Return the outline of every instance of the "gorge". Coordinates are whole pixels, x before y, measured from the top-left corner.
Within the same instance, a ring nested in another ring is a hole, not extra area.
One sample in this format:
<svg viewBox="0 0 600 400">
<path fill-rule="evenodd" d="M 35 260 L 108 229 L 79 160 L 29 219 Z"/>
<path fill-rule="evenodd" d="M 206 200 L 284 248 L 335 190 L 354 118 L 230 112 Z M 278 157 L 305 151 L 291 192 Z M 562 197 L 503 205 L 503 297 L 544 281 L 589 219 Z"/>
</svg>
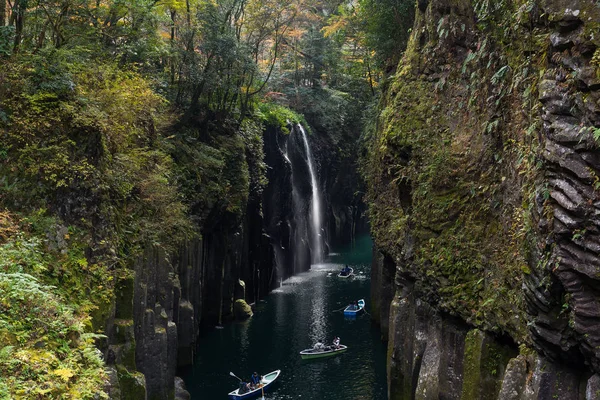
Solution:
<svg viewBox="0 0 600 400">
<path fill-rule="evenodd" d="M 336 334 L 360 349 L 347 361 L 353 370 L 365 365 L 363 381 L 344 380 L 335 398 L 402 399 L 600 399 L 599 169 L 600 113 L 600 2 L 593 0 L 397 0 L 320 1 L 196 0 L 176 1 L 0 0 L 0 399 L 137 399 L 160 400 L 201 398 L 204 389 L 226 394 L 202 380 L 220 354 L 227 363 L 253 356 L 261 369 L 283 360 L 303 381 L 282 374 L 282 385 L 319 397 L 328 396 L 340 364 L 301 364 L 284 354 Z M 366 318 L 349 325 L 332 311 L 368 291 Z M 357 267 L 357 280 L 343 287 L 330 276 L 345 262 Z M 372 237 L 371 265 L 343 259 L 365 245 L 366 234 Z M 249 341 L 267 346 L 266 336 L 276 338 L 278 350 L 261 358 Z M 237 354 L 220 352 L 219 346 L 235 347 Z M 282 388 L 272 398 L 291 398 Z"/>
</svg>

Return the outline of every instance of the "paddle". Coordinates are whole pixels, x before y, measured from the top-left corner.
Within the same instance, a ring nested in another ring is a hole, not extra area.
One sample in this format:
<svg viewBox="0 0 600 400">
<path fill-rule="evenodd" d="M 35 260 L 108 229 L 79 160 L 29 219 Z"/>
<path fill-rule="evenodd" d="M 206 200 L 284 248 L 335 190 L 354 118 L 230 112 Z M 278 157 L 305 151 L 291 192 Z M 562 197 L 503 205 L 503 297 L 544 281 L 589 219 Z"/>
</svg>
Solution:
<svg viewBox="0 0 600 400">
<path fill-rule="evenodd" d="M 264 393 L 264 387 L 265 386 L 261 387 L 262 396 L 262 400 L 265 400 Z"/>
<path fill-rule="evenodd" d="M 242 381 L 242 379 L 237 376 L 232 372 L 228 373 L 230 374 L 230 376 L 237 378 L 241 383 Z"/>
</svg>

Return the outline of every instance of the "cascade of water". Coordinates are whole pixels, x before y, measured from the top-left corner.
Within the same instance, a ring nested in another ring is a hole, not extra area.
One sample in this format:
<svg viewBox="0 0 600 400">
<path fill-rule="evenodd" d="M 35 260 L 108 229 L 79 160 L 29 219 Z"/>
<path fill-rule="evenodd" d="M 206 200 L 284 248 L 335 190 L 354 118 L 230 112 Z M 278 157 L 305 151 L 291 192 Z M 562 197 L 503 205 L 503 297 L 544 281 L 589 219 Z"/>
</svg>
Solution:
<svg viewBox="0 0 600 400">
<path fill-rule="evenodd" d="M 310 223 L 313 237 L 311 249 L 312 257 L 312 262 L 315 263 L 321 262 L 323 253 L 322 249 L 321 226 L 321 204 L 318 185 L 313 163 L 313 161 L 308 142 L 306 133 L 302 125 L 298 124 L 298 128 L 302 136 L 305 147 L 310 176 L 311 178 L 312 197 L 311 208 L 311 216 Z"/>
</svg>

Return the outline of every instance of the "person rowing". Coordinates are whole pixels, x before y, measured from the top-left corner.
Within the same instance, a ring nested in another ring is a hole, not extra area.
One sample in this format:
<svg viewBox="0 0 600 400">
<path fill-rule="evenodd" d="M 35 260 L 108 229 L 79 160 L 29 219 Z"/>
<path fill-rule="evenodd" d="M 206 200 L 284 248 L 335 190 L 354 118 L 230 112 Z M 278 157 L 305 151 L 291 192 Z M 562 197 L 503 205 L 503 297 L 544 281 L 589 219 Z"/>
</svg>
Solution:
<svg viewBox="0 0 600 400">
<path fill-rule="evenodd" d="M 240 381 L 240 384 L 238 392 L 239 394 L 243 394 L 249 392 L 251 389 L 251 384 L 246 382 Z"/>
<path fill-rule="evenodd" d="M 263 376 L 258 375 L 256 371 L 252 375 L 250 380 L 251 386 L 254 390 L 260 384 L 262 377 Z"/>
<path fill-rule="evenodd" d="M 333 346 L 336 350 L 337 349 L 340 347 L 340 338 L 336 336 L 333 341 Z"/>
</svg>

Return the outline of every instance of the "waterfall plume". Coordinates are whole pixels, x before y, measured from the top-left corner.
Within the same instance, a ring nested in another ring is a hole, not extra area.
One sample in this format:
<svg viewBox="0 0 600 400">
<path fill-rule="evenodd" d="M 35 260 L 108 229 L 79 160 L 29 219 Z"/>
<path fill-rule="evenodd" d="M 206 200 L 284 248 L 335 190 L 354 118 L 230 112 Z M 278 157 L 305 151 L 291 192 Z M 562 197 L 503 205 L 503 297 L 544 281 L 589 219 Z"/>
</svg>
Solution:
<svg viewBox="0 0 600 400">
<path fill-rule="evenodd" d="M 307 160 L 311 181 L 312 194 L 310 216 L 310 225 L 312 233 L 311 247 L 312 259 L 312 263 L 317 263 L 322 261 L 323 252 L 322 247 L 322 239 L 321 234 L 322 230 L 321 213 L 321 203 L 318 183 L 311 152 L 306 133 L 302 125 L 298 124 L 298 129 L 302 136 L 305 148 Z"/>
</svg>

